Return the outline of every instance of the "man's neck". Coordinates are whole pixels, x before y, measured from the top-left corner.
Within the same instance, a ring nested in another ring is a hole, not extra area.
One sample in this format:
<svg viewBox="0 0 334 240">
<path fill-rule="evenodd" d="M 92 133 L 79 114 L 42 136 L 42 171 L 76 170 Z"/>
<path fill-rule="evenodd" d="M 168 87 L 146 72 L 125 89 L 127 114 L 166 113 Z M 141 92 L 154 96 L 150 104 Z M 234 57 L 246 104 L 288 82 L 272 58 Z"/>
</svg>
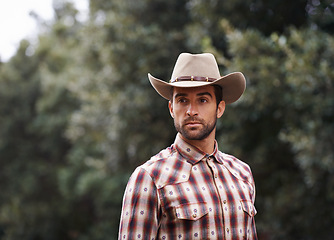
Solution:
<svg viewBox="0 0 334 240">
<path fill-rule="evenodd" d="M 200 150 L 208 154 L 210 154 L 214 152 L 215 144 L 215 132 L 213 131 L 208 137 L 202 140 L 191 140 L 184 138 L 180 133 L 181 138 L 186 142 L 194 146 Z"/>
</svg>

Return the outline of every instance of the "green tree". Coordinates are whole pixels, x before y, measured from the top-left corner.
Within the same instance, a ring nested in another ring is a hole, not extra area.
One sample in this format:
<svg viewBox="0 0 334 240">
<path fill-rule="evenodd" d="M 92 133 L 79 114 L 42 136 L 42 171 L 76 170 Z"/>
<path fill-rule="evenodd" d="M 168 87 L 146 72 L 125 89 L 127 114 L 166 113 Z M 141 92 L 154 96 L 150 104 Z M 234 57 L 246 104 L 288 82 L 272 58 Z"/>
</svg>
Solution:
<svg viewBox="0 0 334 240">
<path fill-rule="evenodd" d="M 221 63 L 230 71 L 241 70 L 247 76 L 247 89 L 241 101 L 228 109 L 225 118 L 219 129 L 219 140 L 224 143 L 226 151 L 235 153 L 251 165 L 257 185 L 257 198 L 256 205 L 258 209 L 257 223 L 260 239 L 331 239 L 334 233 L 330 226 L 334 223 L 334 215 L 328 211 L 334 202 L 333 179 L 332 173 L 334 169 L 333 130 L 333 118 L 334 90 L 333 71 L 334 57 L 333 51 L 334 37 L 317 30 L 306 29 L 298 30 L 292 27 L 286 35 L 273 34 L 267 38 L 257 31 L 249 30 L 242 32 L 231 27 L 225 21 L 221 21 L 222 26 L 228 34 L 231 53 L 234 59 L 230 61 L 221 55 Z"/>
<path fill-rule="evenodd" d="M 58 185 L 58 170 L 66 164 L 65 157 L 72 144 L 63 136 L 69 117 L 78 104 L 64 85 L 63 75 L 70 61 L 64 49 L 68 49 L 75 44 L 75 38 L 71 38 L 69 42 L 64 40 L 66 34 L 71 34 L 75 29 L 66 25 L 60 26 L 63 19 L 55 25 L 57 36 L 46 33 L 40 36 L 38 48 L 26 41 L 22 41 L 17 53 L 10 61 L 1 65 L 0 72 L 0 120 L 1 124 L 0 135 L 0 178 L 3 193 L 0 198 L 0 227 L 3 235 L 1 239 L 69 239 L 70 231 L 65 204 Z M 71 9 L 67 9 L 72 13 Z"/>
<path fill-rule="evenodd" d="M 79 235 L 83 238 L 91 238 L 99 232 L 103 236 L 110 235 L 116 238 L 117 234 L 123 191 L 129 175 L 137 165 L 147 160 L 161 149 L 172 142 L 176 134 L 171 129 L 172 124 L 167 109 L 167 102 L 161 100 L 159 96 L 152 90 L 147 79 L 147 73 L 151 72 L 166 79 L 169 77 L 173 63 L 178 53 L 185 48 L 183 43 L 185 36 L 181 33 L 187 16 L 182 13 L 182 7 L 183 1 L 146 1 L 138 3 L 138 1 L 115 1 L 111 4 L 100 2 L 92 3 L 91 19 L 82 34 L 84 40 L 76 60 L 78 70 L 73 71 L 73 75 L 69 78 L 68 87 L 71 91 L 82 103 L 80 109 L 72 115 L 71 123 L 66 133 L 73 143 L 73 147 L 69 156 L 70 165 L 62 172 L 63 186 L 68 186 L 67 193 L 78 193 L 77 197 L 88 196 L 96 209 L 94 216 L 96 220 L 95 225 L 87 226 L 88 231 Z M 168 20 L 172 16 L 178 24 L 171 25 Z"/>
<path fill-rule="evenodd" d="M 235 155 L 251 165 L 257 185 L 256 220 L 260 239 L 331 239 L 334 216 L 329 210 L 333 204 L 333 111 L 333 65 L 332 6 L 329 1 L 262 1 L 142 0 L 90 1 L 89 19 L 83 23 L 77 21 L 77 9 L 65 1 L 54 1 L 55 20 L 48 24 L 41 22 L 45 31 L 40 34 L 37 46 L 23 40 L 15 57 L 0 66 L 0 178 L 3 193 L 0 197 L 0 239 L 116 239 L 123 191 L 130 173 L 138 165 L 174 141 L 175 133 L 166 102 L 152 89 L 147 78 L 147 72 L 167 81 L 179 52 L 211 52 L 216 55 L 222 72 L 243 71 L 247 79 L 247 89 L 242 99 L 235 104 L 229 105 L 223 119 L 218 124 L 217 139 L 222 150 Z"/>
</svg>

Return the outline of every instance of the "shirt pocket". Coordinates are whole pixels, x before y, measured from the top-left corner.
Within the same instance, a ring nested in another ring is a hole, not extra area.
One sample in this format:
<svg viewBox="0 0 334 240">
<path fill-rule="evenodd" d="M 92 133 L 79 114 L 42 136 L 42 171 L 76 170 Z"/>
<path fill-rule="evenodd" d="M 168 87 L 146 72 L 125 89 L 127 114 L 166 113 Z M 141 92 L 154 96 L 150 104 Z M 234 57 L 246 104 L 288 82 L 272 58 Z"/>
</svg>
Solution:
<svg viewBox="0 0 334 240">
<path fill-rule="evenodd" d="M 240 202 L 244 212 L 246 212 L 250 217 L 254 217 L 257 213 L 256 209 L 252 201 L 248 200 L 240 200 Z"/>
<path fill-rule="evenodd" d="M 206 203 L 204 202 L 199 202 L 197 203 L 191 203 L 181 204 L 175 208 L 176 212 L 176 217 L 180 220 L 190 220 L 195 221 L 202 218 L 204 216 L 208 214 L 208 208 Z"/>
</svg>

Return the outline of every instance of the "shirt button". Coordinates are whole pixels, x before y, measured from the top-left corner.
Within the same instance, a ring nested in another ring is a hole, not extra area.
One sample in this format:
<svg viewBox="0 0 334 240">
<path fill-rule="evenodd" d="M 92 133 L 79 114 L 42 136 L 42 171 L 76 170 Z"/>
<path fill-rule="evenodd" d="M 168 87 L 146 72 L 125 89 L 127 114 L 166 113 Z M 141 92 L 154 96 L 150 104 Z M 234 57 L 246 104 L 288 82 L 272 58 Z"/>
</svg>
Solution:
<svg viewBox="0 0 334 240">
<path fill-rule="evenodd" d="M 213 176 L 216 178 L 218 178 L 218 175 L 216 174 Z"/>
<path fill-rule="evenodd" d="M 227 233 L 229 233 L 229 228 L 226 229 Z"/>
<path fill-rule="evenodd" d="M 225 200 L 223 200 L 223 203 L 226 204 L 228 202 Z"/>
<path fill-rule="evenodd" d="M 195 218 L 197 217 L 197 214 L 194 214 L 192 215 L 194 219 Z"/>
</svg>

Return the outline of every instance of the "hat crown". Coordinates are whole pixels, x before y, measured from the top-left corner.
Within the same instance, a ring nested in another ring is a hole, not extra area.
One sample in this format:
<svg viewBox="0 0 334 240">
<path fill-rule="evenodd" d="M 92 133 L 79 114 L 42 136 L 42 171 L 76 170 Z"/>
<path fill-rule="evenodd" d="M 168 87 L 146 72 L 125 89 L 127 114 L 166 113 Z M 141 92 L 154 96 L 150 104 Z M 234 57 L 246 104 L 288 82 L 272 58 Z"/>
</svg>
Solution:
<svg viewBox="0 0 334 240">
<path fill-rule="evenodd" d="M 176 77 L 189 76 L 196 76 L 207 77 L 217 79 L 221 77 L 215 57 L 211 53 L 193 54 L 187 53 L 183 53 L 179 55 L 179 56 L 175 64 L 172 75 L 171 80 L 178 78 Z"/>
</svg>

